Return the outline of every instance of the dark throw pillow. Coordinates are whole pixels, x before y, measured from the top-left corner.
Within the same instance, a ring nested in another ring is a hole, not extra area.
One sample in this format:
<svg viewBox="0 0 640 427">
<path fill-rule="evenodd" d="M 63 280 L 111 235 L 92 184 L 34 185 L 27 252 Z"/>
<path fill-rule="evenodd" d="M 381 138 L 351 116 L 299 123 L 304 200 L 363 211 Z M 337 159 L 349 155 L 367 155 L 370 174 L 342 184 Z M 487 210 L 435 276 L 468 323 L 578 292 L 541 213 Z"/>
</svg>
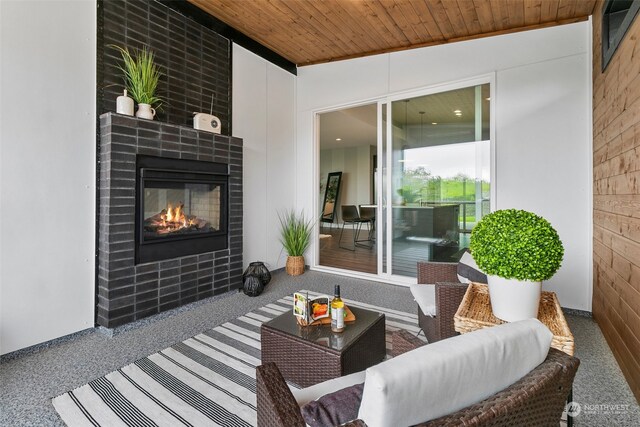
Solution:
<svg viewBox="0 0 640 427">
<path fill-rule="evenodd" d="M 307 424 L 312 427 L 332 427 L 337 426 L 357 418 L 363 391 L 364 383 L 360 383 L 325 395 L 315 401 L 311 401 L 302 407 L 301 411 L 304 419 Z"/>
<path fill-rule="evenodd" d="M 477 283 L 488 283 L 487 277 L 479 268 L 475 262 L 471 254 L 467 248 L 463 254 L 458 264 L 457 268 L 457 272 L 458 280 L 462 283 L 476 282 Z"/>
</svg>

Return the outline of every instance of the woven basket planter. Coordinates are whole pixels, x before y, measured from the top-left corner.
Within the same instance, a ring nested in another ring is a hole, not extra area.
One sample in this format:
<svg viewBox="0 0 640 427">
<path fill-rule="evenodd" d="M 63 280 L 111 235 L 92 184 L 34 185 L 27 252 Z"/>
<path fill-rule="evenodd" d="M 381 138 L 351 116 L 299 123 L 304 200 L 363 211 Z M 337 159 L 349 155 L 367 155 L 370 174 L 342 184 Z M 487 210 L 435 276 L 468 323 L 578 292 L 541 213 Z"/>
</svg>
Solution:
<svg viewBox="0 0 640 427">
<path fill-rule="evenodd" d="M 285 269 L 288 274 L 294 276 L 300 275 L 304 273 L 305 265 L 304 256 L 288 256 L 287 259 Z"/>
</svg>

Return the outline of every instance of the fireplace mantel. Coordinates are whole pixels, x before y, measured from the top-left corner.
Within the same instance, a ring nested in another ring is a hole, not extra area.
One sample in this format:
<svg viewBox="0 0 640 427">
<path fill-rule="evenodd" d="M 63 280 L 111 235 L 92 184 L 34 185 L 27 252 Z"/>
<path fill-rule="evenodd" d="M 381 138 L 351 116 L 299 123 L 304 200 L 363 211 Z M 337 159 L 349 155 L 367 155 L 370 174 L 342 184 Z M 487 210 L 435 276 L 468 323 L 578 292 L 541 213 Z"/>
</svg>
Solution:
<svg viewBox="0 0 640 427">
<path fill-rule="evenodd" d="M 112 328 L 199 300 L 241 287 L 242 261 L 242 139 L 215 134 L 180 126 L 106 112 L 100 118 L 99 186 L 97 316 L 96 323 L 107 328 Z M 136 185 L 136 159 L 139 155 L 229 164 L 228 187 L 228 243 L 225 249 L 159 261 L 135 264 Z"/>
</svg>

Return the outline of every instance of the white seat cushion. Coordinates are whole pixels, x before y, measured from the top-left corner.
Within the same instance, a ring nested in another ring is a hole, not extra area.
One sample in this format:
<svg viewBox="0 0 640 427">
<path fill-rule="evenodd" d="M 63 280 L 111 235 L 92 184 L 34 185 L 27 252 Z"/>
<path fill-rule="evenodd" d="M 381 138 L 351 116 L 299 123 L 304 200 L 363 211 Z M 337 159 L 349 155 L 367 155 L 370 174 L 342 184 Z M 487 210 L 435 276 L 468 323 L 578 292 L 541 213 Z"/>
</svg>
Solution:
<svg viewBox="0 0 640 427">
<path fill-rule="evenodd" d="M 427 316 L 436 316 L 435 293 L 435 285 L 421 284 L 410 284 L 410 290 L 415 300 L 418 304 L 422 312 Z"/>
<path fill-rule="evenodd" d="M 367 369 L 362 400 L 358 415 L 369 427 L 385 427 L 408 426 L 431 420 L 454 412 L 485 399 L 519 380 L 544 361 L 549 351 L 552 335 L 548 328 L 535 318 L 487 328 L 423 346 Z"/>
<path fill-rule="evenodd" d="M 302 389 L 296 389 L 289 386 L 290 389 L 299 406 L 302 406 L 323 396 L 353 385 L 363 383 L 365 380 L 365 370 L 333 379 Z"/>
</svg>

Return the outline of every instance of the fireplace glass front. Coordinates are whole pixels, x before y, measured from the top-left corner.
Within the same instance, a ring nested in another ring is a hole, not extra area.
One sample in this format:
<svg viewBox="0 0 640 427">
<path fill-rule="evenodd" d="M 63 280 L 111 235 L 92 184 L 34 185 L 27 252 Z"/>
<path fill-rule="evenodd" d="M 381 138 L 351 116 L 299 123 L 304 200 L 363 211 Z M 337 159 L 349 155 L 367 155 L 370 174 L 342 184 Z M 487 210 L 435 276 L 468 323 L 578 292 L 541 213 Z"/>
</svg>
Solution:
<svg viewBox="0 0 640 427">
<path fill-rule="evenodd" d="M 149 156 L 138 156 L 137 163 L 137 243 L 136 257 L 138 263 L 171 258 L 227 248 L 227 199 L 228 165 L 219 163 L 153 157 Z"/>
<path fill-rule="evenodd" d="M 148 181 L 144 191 L 144 227 L 143 240 L 158 239 L 175 236 L 195 235 L 205 233 L 216 232 L 220 230 L 220 205 L 222 190 L 222 183 L 200 183 L 180 182 Z"/>
</svg>

